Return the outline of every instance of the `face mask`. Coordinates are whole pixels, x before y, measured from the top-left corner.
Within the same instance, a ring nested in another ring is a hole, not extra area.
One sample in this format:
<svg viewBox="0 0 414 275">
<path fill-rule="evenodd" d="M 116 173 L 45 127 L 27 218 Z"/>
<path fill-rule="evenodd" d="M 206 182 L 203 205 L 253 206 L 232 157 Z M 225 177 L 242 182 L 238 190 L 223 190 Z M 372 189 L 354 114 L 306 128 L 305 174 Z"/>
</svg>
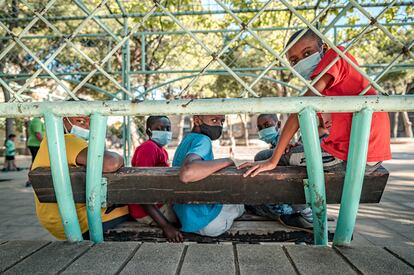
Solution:
<svg viewBox="0 0 414 275">
<path fill-rule="evenodd" d="M 71 129 L 70 133 L 75 135 L 82 139 L 87 140 L 89 139 L 89 130 L 78 126 L 77 125 L 73 125 Z"/>
<path fill-rule="evenodd" d="M 74 125 L 69 121 L 71 120 L 67 119 L 68 123 L 72 126 L 70 133 L 71 134 L 73 134 L 80 138 L 85 139 L 83 140 L 87 140 L 89 139 L 89 135 L 90 131 L 89 130 L 76 125 Z M 65 127 L 66 132 L 68 132 L 66 128 Z"/>
<path fill-rule="evenodd" d="M 278 132 L 276 128 L 272 126 L 273 127 L 270 127 L 260 130 L 258 133 L 260 140 L 272 145 L 272 146 L 276 146 L 276 144 L 278 140 Z"/>
<path fill-rule="evenodd" d="M 159 131 L 153 130 L 155 131 L 151 131 L 152 134 L 150 139 L 152 140 L 162 147 L 170 143 L 172 139 L 172 132 L 168 131 Z"/>
<path fill-rule="evenodd" d="M 221 136 L 223 128 L 222 126 L 214 126 L 204 124 L 199 125 L 201 133 L 208 136 L 211 140 L 215 140 L 219 138 Z"/>
<path fill-rule="evenodd" d="M 321 52 L 315 52 L 315 53 L 301 60 L 296 64 L 293 67 L 301 76 L 307 80 L 310 80 L 310 77 L 313 71 L 314 71 L 321 60 L 322 54 Z"/>
</svg>

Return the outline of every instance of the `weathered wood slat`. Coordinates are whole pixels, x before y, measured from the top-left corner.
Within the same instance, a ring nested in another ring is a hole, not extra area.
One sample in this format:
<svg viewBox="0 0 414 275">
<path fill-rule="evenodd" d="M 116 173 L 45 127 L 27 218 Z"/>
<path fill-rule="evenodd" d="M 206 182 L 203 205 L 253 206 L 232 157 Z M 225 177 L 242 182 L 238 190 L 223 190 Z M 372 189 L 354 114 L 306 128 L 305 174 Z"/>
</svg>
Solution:
<svg viewBox="0 0 414 275">
<path fill-rule="evenodd" d="M 110 243 L 104 242 L 106 243 L 100 243 L 95 245 L 84 254 L 67 268 L 65 270 L 62 274 L 91 274 L 91 272 L 98 274 L 116 274 L 118 271 L 128 259 L 140 243 L 132 242 L 116 242 Z"/>
<path fill-rule="evenodd" d="M 240 270 L 240 274 L 243 275 L 258 274 L 256 275 L 279 274 L 295 274 L 295 271 L 289 260 L 283 251 L 282 246 L 276 245 L 243 245 L 236 245 L 237 249 L 238 259 Z"/>
<path fill-rule="evenodd" d="M 235 266 L 233 250 L 233 246 L 220 244 L 216 245 L 196 244 L 192 244 L 188 246 L 187 252 L 182 266 L 180 274 L 186 275 L 201 274 L 213 274 L 217 275 L 221 274 L 225 275 L 230 274 L 235 274 Z"/>
<path fill-rule="evenodd" d="M 338 247 L 339 252 L 343 255 L 359 270 L 364 274 L 413 274 L 414 270 L 410 266 L 403 262 L 381 247 L 362 247 L 358 246 L 352 247 Z"/>
<path fill-rule="evenodd" d="M 199 182 L 184 184 L 179 181 L 178 174 L 178 168 L 122 168 L 118 173 L 104 174 L 108 181 L 107 202 L 120 204 L 133 203 L 156 203 L 160 202 L 169 203 L 240 203 L 251 204 L 274 203 L 305 203 L 303 180 L 306 176 L 306 169 L 302 167 L 280 167 L 273 171 L 265 172 L 253 178 L 246 178 L 242 176 L 243 171 L 231 167 L 218 172 Z M 385 187 L 388 177 L 388 173 L 383 167 L 365 177 L 361 198 L 361 203 L 375 203 L 379 202 Z M 50 170 L 43 168 L 39 168 L 29 173 L 31 182 L 40 201 L 45 202 L 55 202 L 55 197 Z M 340 203 L 344 176 L 344 171 L 325 173 L 327 203 Z M 72 191 L 76 202 L 85 202 L 85 178 L 86 174 L 84 168 L 71 168 Z"/>
<path fill-rule="evenodd" d="M 55 274 L 64 268 L 80 255 L 86 251 L 92 244 L 91 242 L 85 241 L 77 243 L 61 242 L 55 242 L 38 251 L 29 257 L 25 259 L 5 272 L 5 274 Z"/>
<path fill-rule="evenodd" d="M 337 274 L 335 273 L 344 274 L 357 274 L 348 263 L 345 262 L 333 249 L 329 247 L 317 246 L 293 246 L 286 246 L 286 250 L 293 261 L 300 274 Z"/>
<path fill-rule="evenodd" d="M 180 259 L 184 249 L 184 244 L 165 244 L 143 243 L 135 254 L 125 267 L 120 274 L 175 274 L 179 264 Z"/>
<path fill-rule="evenodd" d="M 0 273 L 4 271 L 30 254 L 39 249 L 40 249 L 49 243 L 48 241 L 10 241 L 0 246 Z"/>
</svg>

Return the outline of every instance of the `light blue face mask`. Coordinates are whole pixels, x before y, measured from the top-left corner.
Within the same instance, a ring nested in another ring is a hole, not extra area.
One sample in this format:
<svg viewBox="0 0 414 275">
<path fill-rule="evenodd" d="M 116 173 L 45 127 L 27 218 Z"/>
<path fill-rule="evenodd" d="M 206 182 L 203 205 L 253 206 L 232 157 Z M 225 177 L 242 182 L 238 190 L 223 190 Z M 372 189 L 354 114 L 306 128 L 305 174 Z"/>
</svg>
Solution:
<svg viewBox="0 0 414 275">
<path fill-rule="evenodd" d="M 151 140 L 152 140 L 162 147 L 170 143 L 172 139 L 172 132 L 168 131 L 159 131 L 155 130 L 150 132 L 152 133 Z"/>
<path fill-rule="evenodd" d="M 270 126 L 272 127 L 265 128 L 259 131 L 258 133 L 260 140 L 272 145 L 272 147 L 275 147 L 277 143 L 279 134 L 277 130 L 274 126 Z"/>
<path fill-rule="evenodd" d="M 72 126 L 70 132 L 70 134 L 73 134 L 80 138 L 85 140 L 89 140 L 90 130 L 88 129 L 83 128 L 79 126 L 72 124 L 72 122 L 68 119 L 67 118 L 68 123 Z M 66 132 L 68 132 L 65 126 L 64 125 Z"/>
<path fill-rule="evenodd" d="M 314 71 L 321 60 L 322 56 L 322 52 L 315 52 L 315 53 L 301 60 L 296 64 L 293 67 L 301 76 L 307 80 L 310 80 L 310 77 L 313 72 Z"/>
<path fill-rule="evenodd" d="M 73 125 L 71 129 L 70 133 L 76 135 L 76 136 L 85 140 L 88 140 L 89 138 L 90 131 L 87 129 L 80 127 L 76 125 Z"/>
</svg>

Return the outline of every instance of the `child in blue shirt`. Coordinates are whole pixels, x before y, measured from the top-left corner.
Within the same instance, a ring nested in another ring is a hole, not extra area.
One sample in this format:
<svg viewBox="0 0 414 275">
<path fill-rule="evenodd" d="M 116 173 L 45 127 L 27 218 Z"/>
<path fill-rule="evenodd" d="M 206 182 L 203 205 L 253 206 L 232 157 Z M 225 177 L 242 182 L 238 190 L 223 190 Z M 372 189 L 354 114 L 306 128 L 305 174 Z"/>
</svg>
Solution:
<svg viewBox="0 0 414 275">
<path fill-rule="evenodd" d="M 179 175 L 180 179 L 183 183 L 189 183 L 198 181 L 207 177 L 217 171 L 229 166 L 233 165 L 233 160 L 226 158 L 214 160 L 212 148 L 212 140 L 216 140 L 221 136 L 224 120 L 224 115 L 197 115 L 193 117 L 194 125 L 192 132 L 187 135 L 182 141 L 176 150 L 173 161 L 173 166 L 181 166 Z M 176 204 L 172 207 L 181 223 L 183 232 L 187 232 L 196 233 L 201 235 L 214 237 L 222 234 L 231 228 L 233 221 L 244 213 L 244 205 L 199 204 Z"/>
<path fill-rule="evenodd" d="M 17 167 L 15 163 L 15 141 L 16 135 L 12 134 L 10 134 L 4 144 L 5 146 L 5 159 L 3 171 L 18 171 L 21 169 Z"/>
</svg>

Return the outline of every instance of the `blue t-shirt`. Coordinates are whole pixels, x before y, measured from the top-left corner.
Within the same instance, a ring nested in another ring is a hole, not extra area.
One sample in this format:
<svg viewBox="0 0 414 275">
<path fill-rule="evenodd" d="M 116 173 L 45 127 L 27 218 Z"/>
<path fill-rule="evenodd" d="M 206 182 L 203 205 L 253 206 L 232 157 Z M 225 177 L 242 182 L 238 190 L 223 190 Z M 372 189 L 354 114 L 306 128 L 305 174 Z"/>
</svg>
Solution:
<svg viewBox="0 0 414 275">
<path fill-rule="evenodd" d="M 187 232 L 196 232 L 208 225 L 213 220 L 218 216 L 223 206 L 220 204 L 174 204 L 173 208 L 182 225 L 182 231 Z M 173 166 L 182 166 L 185 159 L 189 154 L 195 154 L 199 156 L 204 160 L 214 160 L 211 141 L 209 137 L 205 135 L 197 133 L 191 133 L 186 135 L 176 150 L 173 161 Z"/>
</svg>

